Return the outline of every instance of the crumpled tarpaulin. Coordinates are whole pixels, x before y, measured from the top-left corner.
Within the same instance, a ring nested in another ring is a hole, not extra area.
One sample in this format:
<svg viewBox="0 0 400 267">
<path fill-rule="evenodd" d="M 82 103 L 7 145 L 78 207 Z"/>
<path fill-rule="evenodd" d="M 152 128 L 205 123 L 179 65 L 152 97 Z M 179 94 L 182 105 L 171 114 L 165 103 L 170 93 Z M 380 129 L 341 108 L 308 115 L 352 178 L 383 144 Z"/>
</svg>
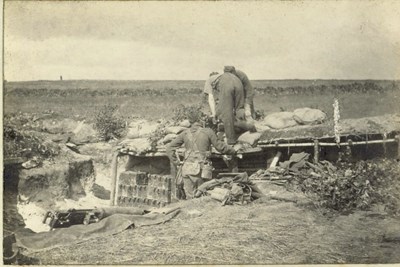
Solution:
<svg viewBox="0 0 400 267">
<path fill-rule="evenodd" d="M 280 163 L 280 167 L 285 169 L 297 172 L 299 169 L 305 166 L 310 154 L 303 152 L 299 153 L 293 153 L 288 161 L 287 161 Z"/>
<path fill-rule="evenodd" d="M 232 203 L 243 204 L 245 200 L 246 203 L 259 198 L 264 195 L 261 191 L 253 182 L 249 180 L 247 173 L 231 174 L 236 176 L 230 177 L 225 177 L 217 179 L 213 179 L 202 184 L 198 188 L 195 193 L 195 197 L 199 197 L 202 195 L 207 194 L 211 195 L 211 198 L 221 201 L 223 205 L 228 204 L 234 204 Z"/>
<path fill-rule="evenodd" d="M 140 215 L 118 214 L 112 215 L 95 223 L 87 225 L 74 225 L 68 228 L 62 228 L 47 232 L 35 233 L 29 229 L 23 229 L 15 233 L 18 246 L 34 251 L 44 250 L 78 243 L 95 238 L 117 234 L 131 227 L 137 227 L 155 225 L 167 222 L 173 218 L 179 213 L 180 209 L 171 209 L 161 213 L 149 213 L 145 215 Z"/>
</svg>

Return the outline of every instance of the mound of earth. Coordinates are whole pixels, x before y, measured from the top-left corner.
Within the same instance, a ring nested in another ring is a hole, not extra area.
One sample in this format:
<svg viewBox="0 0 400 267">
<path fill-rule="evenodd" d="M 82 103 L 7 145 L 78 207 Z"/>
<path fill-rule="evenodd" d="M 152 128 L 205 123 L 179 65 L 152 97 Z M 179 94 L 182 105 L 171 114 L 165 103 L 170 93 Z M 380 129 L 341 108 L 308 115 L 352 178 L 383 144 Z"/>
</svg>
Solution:
<svg viewBox="0 0 400 267">
<path fill-rule="evenodd" d="M 400 131 L 400 114 L 388 114 L 381 116 L 369 117 L 357 119 L 344 119 L 339 122 L 341 135 L 361 134 L 388 133 Z M 266 141 L 270 140 L 270 141 L 282 139 L 299 138 L 307 138 L 314 139 L 312 138 L 334 137 L 334 123 L 331 119 L 322 124 L 314 125 L 299 125 L 283 129 L 276 130 L 272 129 L 264 129 L 261 136 L 260 140 Z M 260 124 L 259 121 L 256 126 Z M 263 128 L 261 126 L 257 128 Z"/>
</svg>

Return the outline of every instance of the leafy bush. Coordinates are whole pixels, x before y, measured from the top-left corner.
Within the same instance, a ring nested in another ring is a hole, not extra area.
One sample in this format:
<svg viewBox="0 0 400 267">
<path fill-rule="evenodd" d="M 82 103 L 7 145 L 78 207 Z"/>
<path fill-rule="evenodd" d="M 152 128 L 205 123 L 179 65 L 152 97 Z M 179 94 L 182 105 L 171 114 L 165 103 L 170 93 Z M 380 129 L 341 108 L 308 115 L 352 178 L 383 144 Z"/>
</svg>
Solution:
<svg viewBox="0 0 400 267">
<path fill-rule="evenodd" d="M 159 125 L 154 132 L 152 132 L 148 138 L 148 139 L 153 150 L 155 150 L 157 146 L 157 142 L 166 136 L 166 129 L 167 125 L 166 122 L 164 122 Z"/>
<path fill-rule="evenodd" d="M 202 106 L 201 104 L 193 105 L 188 105 L 186 106 L 181 104 L 177 106 L 177 107 L 173 109 L 173 119 L 175 122 L 179 122 L 187 119 L 194 118 L 204 119 L 204 118 L 208 116 L 202 112 Z"/>
<path fill-rule="evenodd" d="M 126 123 L 121 117 L 116 114 L 116 110 L 119 109 L 117 105 L 106 104 L 95 114 L 94 119 L 95 122 L 94 126 L 97 131 L 102 139 L 106 141 L 110 140 L 114 138 L 119 138 L 122 136 Z"/>
<path fill-rule="evenodd" d="M 295 184 L 308 196 L 312 199 L 315 207 L 341 212 L 349 212 L 356 209 L 365 210 L 370 208 L 375 204 L 383 204 L 389 213 L 396 214 L 400 213 L 400 169 L 399 165 L 396 161 L 384 160 L 376 160 L 374 161 L 361 161 L 354 164 L 341 165 L 336 171 L 328 170 L 328 165 L 318 164 L 318 168 L 323 171 L 317 172 L 320 176 L 315 175 L 311 175 L 310 170 L 302 170 L 301 174 L 295 176 L 291 184 Z"/>
<path fill-rule="evenodd" d="M 36 157 L 43 159 L 53 158 L 55 156 L 59 154 L 59 149 L 57 145 L 51 142 L 47 142 L 42 138 L 33 134 L 32 132 L 19 130 L 14 127 L 9 125 L 5 125 L 3 129 L 4 146 L 3 148 L 4 156 L 9 158 L 16 157 L 25 157 L 29 158 Z"/>
</svg>

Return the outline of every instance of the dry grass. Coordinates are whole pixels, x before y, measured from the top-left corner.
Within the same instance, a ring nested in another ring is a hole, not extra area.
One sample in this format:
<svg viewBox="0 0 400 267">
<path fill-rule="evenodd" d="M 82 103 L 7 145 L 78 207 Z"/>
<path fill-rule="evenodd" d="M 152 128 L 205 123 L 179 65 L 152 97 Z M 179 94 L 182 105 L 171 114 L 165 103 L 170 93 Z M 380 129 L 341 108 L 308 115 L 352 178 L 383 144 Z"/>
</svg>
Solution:
<svg viewBox="0 0 400 267">
<path fill-rule="evenodd" d="M 392 219 L 380 220 L 365 217 L 364 212 L 329 220 L 315 212 L 297 207 L 292 204 L 274 201 L 244 206 L 223 206 L 207 198 L 178 203 L 182 208 L 181 213 L 171 221 L 165 224 L 128 230 L 113 236 L 100 238 L 75 245 L 38 253 L 31 253 L 27 255 L 42 259 L 42 264 L 207 264 L 277 264 L 322 263 L 354 263 L 395 262 L 400 260 L 399 246 L 395 244 L 382 245 L 380 237 L 388 224 L 397 222 Z M 199 217 L 191 217 L 188 211 L 197 210 L 203 214 Z"/>
<path fill-rule="evenodd" d="M 77 116 L 91 120 L 98 109 L 107 104 L 114 104 L 118 105 L 120 114 L 127 119 L 137 116 L 153 119 L 158 119 L 161 117 L 171 117 L 173 108 L 181 104 L 187 105 L 196 104 L 202 101 L 202 96 L 190 94 L 175 96 L 171 95 L 159 96 L 151 96 L 147 95 L 139 96 L 129 96 L 125 97 L 117 96 L 107 96 L 83 97 L 79 95 L 74 95 L 62 97 L 30 96 L 5 96 L 4 105 L 4 110 L 5 114 L 18 112 L 41 113 L 47 110 L 52 110 L 56 113 L 71 118 Z M 265 114 L 276 112 L 283 110 L 292 111 L 297 108 L 308 107 L 324 110 L 331 118 L 333 110 L 332 106 L 334 97 L 338 97 L 341 108 L 341 118 L 356 118 L 382 115 L 388 113 L 400 113 L 400 107 L 398 104 L 400 96 L 400 92 L 393 91 L 386 94 L 370 93 L 364 94 L 352 93 L 336 96 L 332 94 L 294 95 L 271 96 L 269 95 L 257 95 L 255 98 L 255 105 L 256 109 L 264 110 Z"/>
</svg>

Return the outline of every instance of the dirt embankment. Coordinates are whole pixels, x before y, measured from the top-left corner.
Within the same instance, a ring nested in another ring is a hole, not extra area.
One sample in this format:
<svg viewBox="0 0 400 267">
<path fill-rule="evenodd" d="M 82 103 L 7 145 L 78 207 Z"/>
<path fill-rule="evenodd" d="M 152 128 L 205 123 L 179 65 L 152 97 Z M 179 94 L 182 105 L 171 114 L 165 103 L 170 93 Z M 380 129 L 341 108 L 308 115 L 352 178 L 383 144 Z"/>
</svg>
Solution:
<svg viewBox="0 0 400 267">
<path fill-rule="evenodd" d="M 4 171 L 5 185 L 3 199 L 5 204 L 4 223 L 5 228 L 12 230 L 25 225 L 35 231 L 47 230 L 41 222 L 46 210 L 76 208 L 82 205 L 77 205 L 80 199 L 89 199 L 96 195 L 102 198 L 95 198 L 91 201 L 90 206 L 101 204 L 103 199 L 109 198 L 109 192 L 104 186 L 110 183 L 101 179 L 104 169 L 100 168 L 97 174 L 96 165 L 105 165 L 109 160 L 108 155 L 112 145 L 105 143 L 100 143 L 93 126 L 83 121 L 63 118 L 51 113 L 49 114 L 17 114 L 5 118 L 4 147 L 6 162 Z M 68 201 L 78 201 L 73 207 Z M 100 182 L 96 182 L 97 175 Z M 13 222 L 18 219 L 18 223 Z"/>
</svg>

